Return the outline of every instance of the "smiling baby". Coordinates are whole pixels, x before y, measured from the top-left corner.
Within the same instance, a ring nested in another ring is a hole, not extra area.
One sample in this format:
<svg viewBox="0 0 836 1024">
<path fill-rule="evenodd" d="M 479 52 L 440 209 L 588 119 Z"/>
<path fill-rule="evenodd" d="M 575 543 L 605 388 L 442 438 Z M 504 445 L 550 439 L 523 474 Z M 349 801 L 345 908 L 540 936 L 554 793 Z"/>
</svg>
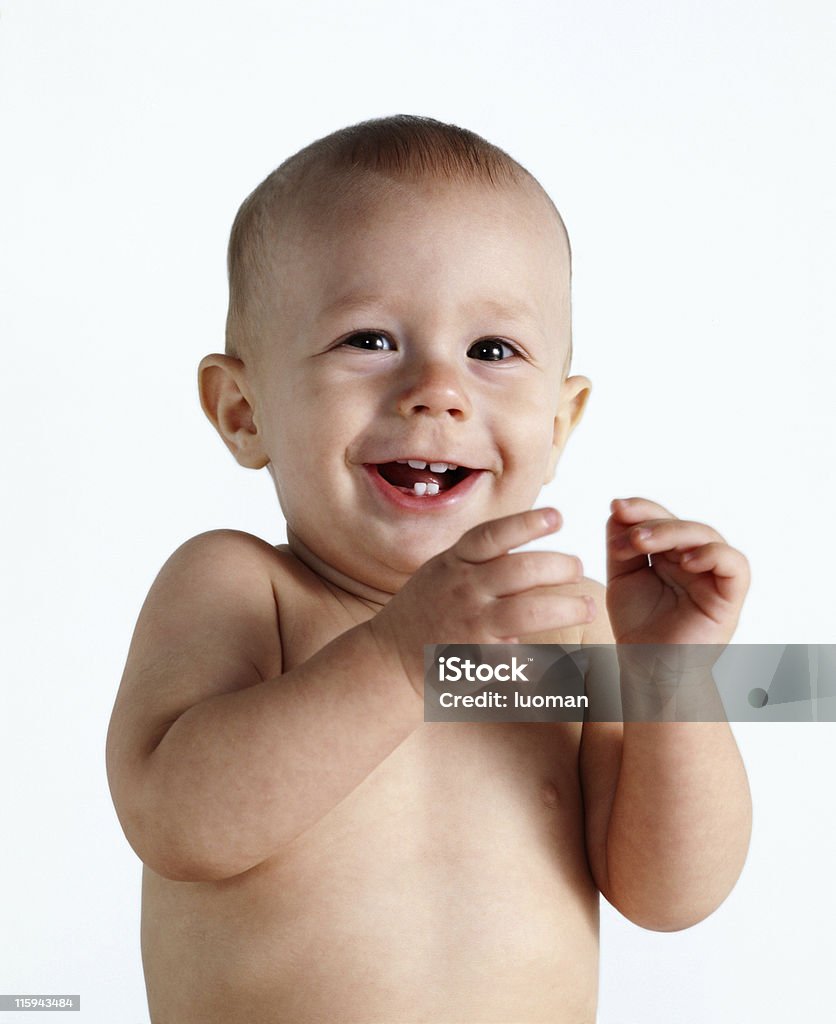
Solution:
<svg viewBox="0 0 836 1024">
<path fill-rule="evenodd" d="M 181 546 L 163 566 L 140 612 L 107 737 L 108 777 L 121 825 L 143 865 L 141 940 L 153 1024 L 577 1024 L 594 1022 L 597 1002 L 599 893 L 643 928 L 685 929 L 711 913 L 732 889 L 745 859 L 750 827 L 749 793 L 737 746 L 726 722 L 429 723 L 423 719 L 423 645 L 433 643 L 727 643 L 735 627 L 749 581 L 746 558 L 706 524 L 679 519 L 650 499 L 613 500 L 607 525 L 608 586 L 589 580 L 572 553 L 512 550 L 560 529 L 558 510 L 534 507 L 587 403 L 591 382 L 570 372 L 570 248 L 561 217 L 539 183 L 512 158 L 474 133 L 430 119 L 405 115 L 364 122 L 320 139 L 285 161 L 245 200 L 231 229 L 226 353 L 205 356 L 198 369 L 201 405 L 239 465 L 270 472 L 287 527 L 286 546 L 228 529 L 198 535 Z"/>
</svg>

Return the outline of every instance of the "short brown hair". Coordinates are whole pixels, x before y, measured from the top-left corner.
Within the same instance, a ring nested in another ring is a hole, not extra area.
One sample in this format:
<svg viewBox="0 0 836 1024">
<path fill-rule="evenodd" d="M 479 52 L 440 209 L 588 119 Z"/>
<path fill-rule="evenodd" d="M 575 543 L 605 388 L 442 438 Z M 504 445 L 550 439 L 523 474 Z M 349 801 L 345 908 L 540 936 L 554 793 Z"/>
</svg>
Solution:
<svg viewBox="0 0 836 1024">
<path fill-rule="evenodd" d="M 254 351 L 265 294 L 269 291 L 271 271 L 269 255 L 285 219 L 317 203 L 317 196 L 326 196 L 330 211 L 342 200 L 369 195 L 375 188 L 375 175 L 397 180 L 429 178 L 454 182 L 476 182 L 495 187 L 532 183 L 552 208 L 567 248 L 571 281 L 571 250 L 565 226 L 555 205 L 537 180 L 510 155 L 472 131 L 427 117 L 402 114 L 360 122 L 318 139 L 284 161 L 241 204 L 232 227 L 228 250 L 229 304 L 226 328 L 226 353 L 241 357 Z"/>
</svg>

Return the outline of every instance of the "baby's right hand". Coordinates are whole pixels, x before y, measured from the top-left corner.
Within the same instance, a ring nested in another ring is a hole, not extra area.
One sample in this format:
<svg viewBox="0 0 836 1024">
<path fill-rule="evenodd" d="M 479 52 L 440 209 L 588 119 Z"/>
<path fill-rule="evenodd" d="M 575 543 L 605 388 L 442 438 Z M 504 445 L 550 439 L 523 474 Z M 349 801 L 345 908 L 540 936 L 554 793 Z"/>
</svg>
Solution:
<svg viewBox="0 0 836 1024">
<path fill-rule="evenodd" d="M 579 558 L 565 554 L 543 551 L 508 553 L 514 548 L 558 530 L 563 521 L 556 509 L 534 509 L 480 524 L 463 535 L 457 543 L 425 563 L 369 623 L 379 643 L 395 653 L 417 694 L 423 696 L 423 645 L 516 642 L 523 636 L 589 622 L 595 617 L 595 606 L 591 598 L 555 593 L 553 587 L 582 581 L 583 568 Z"/>
</svg>

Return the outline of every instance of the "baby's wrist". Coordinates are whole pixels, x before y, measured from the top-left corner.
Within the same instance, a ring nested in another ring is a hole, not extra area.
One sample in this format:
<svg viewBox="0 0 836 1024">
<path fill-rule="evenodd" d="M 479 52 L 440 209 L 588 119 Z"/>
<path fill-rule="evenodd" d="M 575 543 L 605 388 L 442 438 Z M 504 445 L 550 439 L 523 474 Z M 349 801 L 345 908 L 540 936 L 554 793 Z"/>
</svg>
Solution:
<svg viewBox="0 0 836 1024">
<path fill-rule="evenodd" d="M 384 609 L 363 625 L 368 630 L 386 674 L 392 678 L 404 680 L 419 697 L 423 698 L 423 660 L 422 647 L 418 651 L 418 658 L 410 657 L 410 652 L 404 652 L 391 622 Z"/>
<path fill-rule="evenodd" d="M 717 690 L 712 669 L 724 645 L 668 644 L 619 644 L 617 649 L 620 677 L 620 687 L 624 721 L 725 721 L 725 712 Z"/>
</svg>

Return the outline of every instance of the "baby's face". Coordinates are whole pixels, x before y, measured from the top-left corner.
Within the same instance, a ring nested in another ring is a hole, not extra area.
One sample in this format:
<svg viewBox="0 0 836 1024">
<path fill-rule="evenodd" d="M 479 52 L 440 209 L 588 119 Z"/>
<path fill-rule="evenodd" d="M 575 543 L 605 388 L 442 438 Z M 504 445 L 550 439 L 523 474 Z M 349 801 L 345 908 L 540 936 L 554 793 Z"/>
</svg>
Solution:
<svg viewBox="0 0 836 1024">
<path fill-rule="evenodd" d="M 388 187 L 373 203 L 296 232 L 284 252 L 273 336 L 263 340 L 257 371 L 247 375 L 256 401 L 254 417 L 290 532 L 329 566 L 354 579 L 392 594 L 428 558 L 449 546 L 473 525 L 531 507 L 548 477 L 585 400 L 584 378 L 561 379 L 570 337 L 568 255 L 554 217 L 541 197 L 511 188 L 400 183 Z"/>
</svg>

